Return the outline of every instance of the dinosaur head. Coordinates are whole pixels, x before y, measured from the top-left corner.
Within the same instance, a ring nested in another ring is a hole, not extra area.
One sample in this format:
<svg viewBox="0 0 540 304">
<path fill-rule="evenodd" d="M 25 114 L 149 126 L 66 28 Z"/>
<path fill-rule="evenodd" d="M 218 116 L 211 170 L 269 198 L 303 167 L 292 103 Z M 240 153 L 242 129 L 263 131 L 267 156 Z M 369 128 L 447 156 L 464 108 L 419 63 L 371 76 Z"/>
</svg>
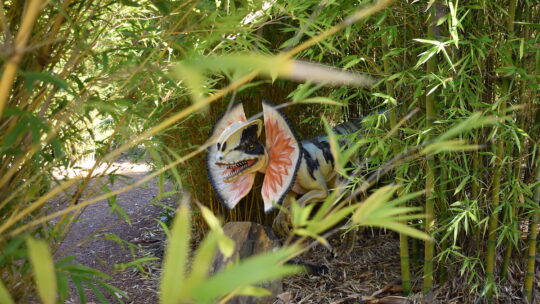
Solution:
<svg viewBox="0 0 540 304">
<path fill-rule="evenodd" d="M 233 182 L 243 175 L 254 173 L 265 168 L 267 161 L 267 152 L 264 146 L 259 140 L 262 129 L 262 123 L 260 119 L 255 121 L 247 122 L 238 121 L 233 123 L 225 129 L 217 141 L 216 146 L 216 159 L 215 164 L 225 169 L 225 175 L 222 180 L 227 183 Z"/>
<path fill-rule="evenodd" d="M 207 160 L 207 168 L 210 181 L 220 201 L 230 209 L 234 208 L 242 198 L 248 194 L 254 183 L 255 175 L 257 171 L 265 172 L 265 176 L 261 190 L 265 211 L 271 210 L 275 205 L 280 203 L 294 183 L 297 170 L 300 164 L 301 148 L 295 134 L 284 115 L 267 102 L 263 102 L 263 109 L 266 138 L 265 145 L 259 141 L 262 129 L 262 122 L 258 120 L 248 121 L 241 103 L 234 106 L 217 121 L 211 136 L 212 144 L 208 147 Z"/>
<path fill-rule="evenodd" d="M 261 131 L 260 121 L 248 122 L 243 107 L 241 103 L 235 105 L 216 122 L 211 135 L 211 144 L 208 149 L 207 158 L 207 168 L 210 181 L 219 199 L 227 208 L 231 209 L 235 207 L 242 198 L 248 194 L 252 187 L 255 179 L 255 171 L 261 163 L 260 161 L 253 163 L 254 159 L 260 158 L 259 154 L 250 154 L 247 152 L 255 152 L 251 145 L 255 145 L 257 138 Z M 245 130 L 244 140 L 241 137 Z"/>
</svg>

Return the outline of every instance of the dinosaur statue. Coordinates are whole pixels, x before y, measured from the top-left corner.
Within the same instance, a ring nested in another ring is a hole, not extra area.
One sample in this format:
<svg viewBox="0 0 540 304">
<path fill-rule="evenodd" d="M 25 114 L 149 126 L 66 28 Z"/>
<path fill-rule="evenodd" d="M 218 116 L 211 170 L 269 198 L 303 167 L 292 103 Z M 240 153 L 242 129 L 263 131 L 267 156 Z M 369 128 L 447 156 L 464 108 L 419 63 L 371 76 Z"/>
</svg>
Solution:
<svg viewBox="0 0 540 304">
<path fill-rule="evenodd" d="M 290 207 L 291 198 L 299 196 L 297 202 L 301 207 L 309 203 L 324 201 L 338 174 L 335 170 L 335 164 L 328 139 L 322 136 L 300 142 L 297 137 L 287 118 L 270 103 L 263 101 L 263 112 L 266 137 L 265 146 L 259 140 L 263 124 L 260 119 L 248 121 L 244 112 L 242 104 L 235 104 L 216 124 L 212 132 L 212 138 L 216 142 L 209 147 L 207 157 L 207 168 L 211 183 L 219 199 L 229 209 L 234 208 L 243 197 L 248 194 L 253 185 L 256 173 L 259 172 L 265 175 L 261 191 L 265 213 L 271 210 L 277 205 L 284 204 L 273 224 L 273 230 L 283 236 L 289 234 L 290 219 L 283 209 Z M 340 134 L 353 133 L 360 129 L 361 120 L 342 123 L 333 129 L 335 133 Z"/>
</svg>

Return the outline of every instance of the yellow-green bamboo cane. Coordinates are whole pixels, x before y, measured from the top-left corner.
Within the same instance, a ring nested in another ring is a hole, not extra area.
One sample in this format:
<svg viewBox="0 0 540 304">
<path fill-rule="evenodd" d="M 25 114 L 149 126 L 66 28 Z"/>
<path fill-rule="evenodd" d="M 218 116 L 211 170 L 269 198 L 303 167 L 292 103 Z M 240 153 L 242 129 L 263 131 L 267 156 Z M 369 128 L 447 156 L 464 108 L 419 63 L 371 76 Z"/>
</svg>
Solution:
<svg viewBox="0 0 540 304">
<path fill-rule="evenodd" d="M 491 214 L 489 218 L 486 263 L 486 275 L 488 288 L 487 293 L 488 300 L 490 301 L 495 287 L 495 276 L 494 272 L 495 268 L 495 262 L 497 235 L 498 223 L 498 213 L 496 211 L 500 203 L 501 177 L 503 168 L 504 148 L 504 140 L 501 136 L 502 129 L 498 129 L 498 137 L 494 146 L 495 154 L 495 168 L 492 176 L 491 201 Z M 516 3 L 516 0 L 510 0 L 509 11 L 507 26 L 508 34 L 513 32 Z M 500 96 L 501 100 L 499 110 L 499 114 L 502 115 L 505 113 L 507 102 L 507 96 Z M 503 79 L 501 87 L 501 95 L 509 93 L 509 79 Z"/>
<path fill-rule="evenodd" d="M 514 175 L 516 180 L 520 180 L 522 175 L 522 168 L 529 152 L 529 146 L 530 140 L 526 139 L 522 142 L 521 150 L 516 151 L 516 156 L 518 159 L 514 164 Z M 519 82 L 519 104 L 526 108 L 532 109 L 532 103 L 533 99 L 528 97 L 527 82 L 523 80 Z M 512 222 L 515 239 L 519 239 L 519 219 L 518 221 L 519 213 L 519 195 L 515 195 L 512 204 Z M 508 271 L 514 248 L 512 240 L 508 238 L 506 248 L 501 274 L 503 276 L 507 276 L 510 274 Z M 525 132 L 529 132 L 530 128 L 530 124 L 524 113 L 518 117 L 520 121 L 519 124 Z M 530 38 L 530 27 L 523 27 L 523 40 L 527 42 Z M 530 23 L 530 11 L 528 10 L 523 11 L 525 21 Z M 520 64 L 522 68 L 526 70 L 528 62 L 523 60 Z"/>
<path fill-rule="evenodd" d="M 435 187 L 435 168 L 434 159 L 431 155 L 426 156 L 425 175 L 425 186 L 426 190 L 425 211 L 426 216 L 425 227 L 426 233 L 431 235 L 434 229 L 434 223 L 435 219 L 434 214 L 434 206 L 435 200 L 433 195 Z M 432 289 L 433 285 L 434 269 L 433 265 L 434 249 L 434 241 L 426 241 L 424 245 L 424 266 L 423 270 L 424 274 L 423 285 L 423 291 L 425 295 Z M 435 105 L 436 101 L 434 92 L 432 92 L 425 97 L 426 123 L 426 128 L 431 129 L 436 116 L 436 110 Z M 436 18 L 435 17 L 436 12 L 434 8 L 437 6 L 437 0 L 433 2 L 428 24 L 428 36 L 433 38 Z M 427 63 L 426 73 L 429 74 L 434 73 L 437 65 L 437 61 L 436 56 L 432 56 Z M 426 139 L 429 140 L 429 134 Z"/>
<path fill-rule="evenodd" d="M 0 82 L 0 118 L 7 103 L 19 64 L 23 57 L 25 48 L 32 31 L 35 22 L 42 7 L 42 0 L 31 0 L 26 8 L 20 29 L 16 37 L 12 54 L 8 59 L 5 65 Z"/>
<path fill-rule="evenodd" d="M 530 223 L 528 246 L 527 271 L 524 282 L 524 293 L 528 303 L 532 304 L 533 286 L 534 281 L 535 277 L 535 267 L 536 253 L 538 230 L 538 224 L 540 213 L 537 208 L 532 217 Z M 540 158 L 537 154 L 536 169 L 536 180 L 537 184 L 535 190 L 534 200 L 536 204 L 536 209 L 540 204 Z"/>
<path fill-rule="evenodd" d="M 410 264 L 408 240 L 407 234 L 400 233 L 400 251 L 401 277 L 403 292 L 404 295 L 408 295 L 411 290 L 411 285 Z M 394 129 L 397 125 L 397 114 L 396 105 L 391 104 L 391 108 L 389 110 L 389 117 L 391 128 Z M 386 81 L 386 87 L 387 95 L 394 99 L 395 97 L 394 83 L 390 81 Z M 388 56 L 383 59 L 384 68 L 384 72 L 387 77 L 391 75 L 392 73 Z M 399 144 L 397 140 L 392 140 L 392 146 L 394 155 L 398 155 L 400 152 Z M 382 41 L 385 51 L 389 51 L 387 39 L 384 33 L 382 36 Z M 396 174 L 396 181 L 401 179 L 399 171 Z M 397 192 L 399 196 L 401 193 Z M 399 132 L 395 135 L 398 136 Z M 407 224 L 405 220 L 405 224 Z"/>
<path fill-rule="evenodd" d="M 540 218 L 540 210 L 538 209 L 540 205 L 540 157 L 537 153 L 536 158 L 536 185 L 534 191 L 534 199 L 536 210 L 531 217 L 529 231 L 528 249 L 527 266 L 527 273 L 524 280 L 524 294 L 529 304 L 533 304 L 533 288 L 535 277 L 535 267 L 538 231 L 538 226 Z M 536 59 L 537 57 L 535 70 L 537 76 L 540 71 L 540 51 L 536 50 Z M 532 108 L 533 100 L 529 99 L 528 103 Z M 538 151 L 540 147 L 537 146 L 535 150 Z"/>
</svg>

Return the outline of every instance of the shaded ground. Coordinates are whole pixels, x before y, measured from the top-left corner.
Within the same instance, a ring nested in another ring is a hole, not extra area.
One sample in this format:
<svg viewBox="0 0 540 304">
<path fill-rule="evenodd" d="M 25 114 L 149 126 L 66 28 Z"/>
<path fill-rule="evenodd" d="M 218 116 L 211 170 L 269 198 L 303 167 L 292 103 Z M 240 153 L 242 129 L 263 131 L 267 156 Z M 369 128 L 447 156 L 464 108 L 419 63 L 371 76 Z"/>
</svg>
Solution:
<svg viewBox="0 0 540 304">
<path fill-rule="evenodd" d="M 281 300 L 280 303 L 353 303 L 370 303 L 369 299 L 374 303 L 379 303 L 374 299 L 396 296 L 395 301 L 390 303 L 408 303 L 405 298 L 398 299 L 402 296 L 400 282 L 399 243 L 393 235 L 387 234 L 372 239 L 360 238 L 350 252 L 336 257 L 327 249 L 321 246 L 315 248 L 302 256 L 301 260 L 307 263 L 326 266 L 328 272 L 319 276 L 308 274 L 298 275 L 284 280 L 285 288 L 289 294 L 290 302 Z M 336 237 L 329 241 L 337 247 L 342 240 Z"/>
<path fill-rule="evenodd" d="M 141 268 L 131 267 L 115 270 L 114 266 L 124 264 L 145 256 L 162 258 L 165 241 L 164 233 L 155 220 L 161 216 L 164 208 L 154 203 L 163 203 L 172 207 L 176 204 L 172 198 L 157 198 L 159 190 L 158 180 L 154 179 L 140 186 L 118 195 L 116 201 L 127 213 L 131 219 L 131 226 L 111 211 L 106 201 L 99 202 L 89 207 L 72 227 L 58 254 L 60 256 L 76 255 L 74 262 L 96 268 L 112 276 L 111 284 L 126 292 L 128 299 L 122 299 L 127 303 L 158 303 L 159 259 L 153 264 L 142 264 Z M 433 295 L 422 301 L 419 290 L 421 283 L 421 275 L 414 276 L 415 293 L 407 299 L 401 296 L 399 257 L 399 242 L 394 234 L 385 234 L 372 237 L 359 237 L 350 253 L 336 257 L 327 249 L 319 246 L 300 257 L 303 262 L 328 267 L 328 272 L 318 275 L 304 274 L 284 279 L 284 292 L 277 297 L 274 303 L 278 304 L 301 303 L 391 303 L 395 304 L 416 303 L 473 303 L 476 295 L 466 294 L 465 278 L 452 278 Z M 101 183 L 113 190 L 141 179 L 148 173 L 149 168 L 127 162 L 116 164 L 119 173 L 130 178 L 111 183 L 106 179 L 95 179 L 91 184 L 97 193 L 102 193 Z M 515 282 L 511 282 L 512 288 L 500 291 L 500 303 L 520 303 L 519 290 L 523 274 L 516 270 Z M 338 236 L 329 241 L 337 247 L 341 241 Z M 62 208 L 62 201 L 55 201 L 53 209 Z M 78 303 L 78 299 L 72 296 L 67 303 Z M 170 185 L 164 184 L 164 192 L 170 191 Z M 95 196 L 88 192 L 86 196 Z"/>
</svg>

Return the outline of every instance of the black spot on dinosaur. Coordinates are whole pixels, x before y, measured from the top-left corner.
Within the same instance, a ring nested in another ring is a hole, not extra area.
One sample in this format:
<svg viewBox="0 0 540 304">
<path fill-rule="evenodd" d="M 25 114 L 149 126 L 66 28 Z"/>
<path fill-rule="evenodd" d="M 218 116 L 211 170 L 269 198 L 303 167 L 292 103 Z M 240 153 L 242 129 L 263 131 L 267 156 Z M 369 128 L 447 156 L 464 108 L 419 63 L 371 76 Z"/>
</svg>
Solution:
<svg viewBox="0 0 540 304">
<path fill-rule="evenodd" d="M 239 150 L 251 155 L 260 155 L 264 154 L 264 149 L 263 145 L 259 141 L 257 135 L 258 129 L 258 125 L 250 125 L 242 131 L 242 133 L 239 145 L 234 150 Z"/>
<path fill-rule="evenodd" d="M 306 162 L 307 168 L 309 173 L 313 180 L 314 179 L 315 181 L 314 171 L 318 169 L 319 168 L 319 164 L 317 160 L 311 156 L 307 150 L 303 148 L 302 149 L 302 156 Z"/>
<path fill-rule="evenodd" d="M 334 159 L 331 150 L 329 142 L 324 140 L 319 140 L 319 138 L 315 138 L 311 140 L 311 141 L 317 148 L 321 150 L 324 158 L 327 163 L 331 163 L 333 167 L 334 163 Z"/>
</svg>

